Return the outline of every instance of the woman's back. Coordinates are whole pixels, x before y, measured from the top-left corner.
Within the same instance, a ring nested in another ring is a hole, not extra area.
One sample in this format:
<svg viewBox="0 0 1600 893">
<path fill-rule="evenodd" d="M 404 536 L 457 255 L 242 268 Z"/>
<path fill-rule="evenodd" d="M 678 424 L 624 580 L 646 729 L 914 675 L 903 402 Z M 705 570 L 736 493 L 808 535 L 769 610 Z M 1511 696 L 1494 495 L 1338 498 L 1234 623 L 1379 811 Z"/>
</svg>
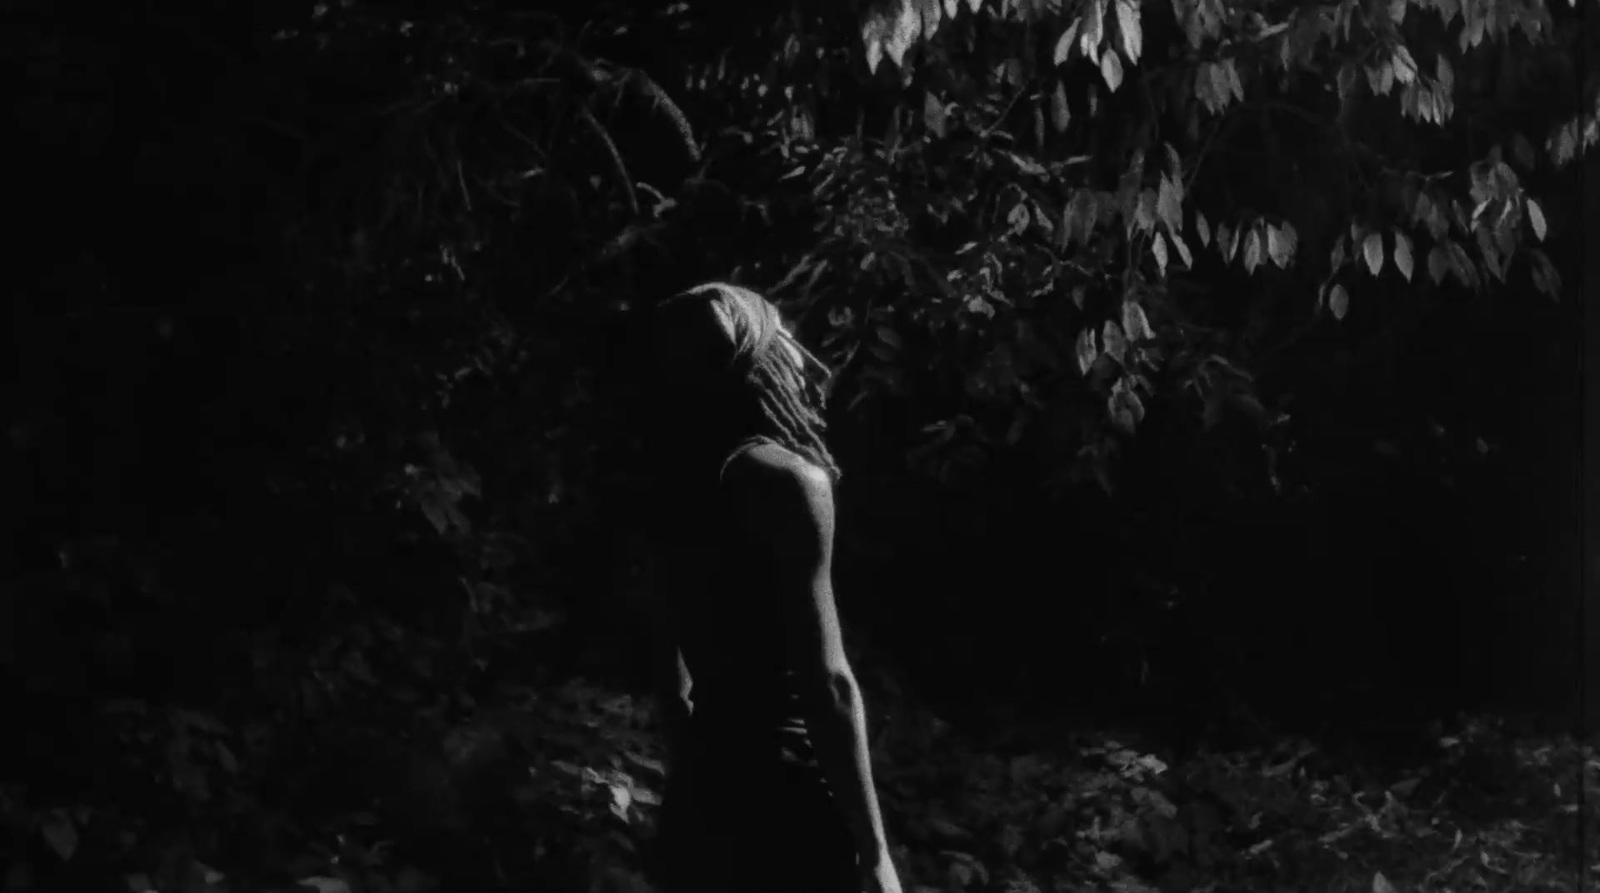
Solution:
<svg viewBox="0 0 1600 893">
<path fill-rule="evenodd" d="M 664 722 L 675 746 L 651 874 L 664 891 L 804 893 L 852 893 L 865 887 L 899 893 L 872 784 L 863 705 L 843 648 L 831 585 L 834 514 L 832 483 L 840 473 L 824 439 L 828 368 L 796 342 L 773 304 L 748 289 L 712 282 L 667 300 L 652 314 L 651 455 L 659 473 L 653 509 L 661 523 L 660 632 L 657 651 Z"/>
<path fill-rule="evenodd" d="M 773 466 L 802 461 L 768 440 L 759 437 L 743 444 L 727 460 L 717 487 L 709 498 L 683 512 L 688 545 L 678 550 L 676 581 L 668 586 L 678 619 L 683 656 L 692 680 L 693 728 L 708 748 L 726 744 L 772 748 L 788 759 L 810 760 L 797 679 L 785 655 L 782 612 L 773 573 L 774 559 L 764 538 L 755 535 L 761 522 L 759 505 L 752 505 L 742 485 L 747 475 L 768 473 Z"/>
<path fill-rule="evenodd" d="M 658 878 L 669 889 L 708 889 L 703 870 L 718 863 L 734 878 L 760 878 L 757 888 L 818 893 L 849 889 L 855 878 L 855 850 L 809 741 L 798 684 L 784 648 L 783 613 L 769 537 L 758 536 L 762 507 L 741 484 L 743 475 L 761 475 L 800 460 L 764 438 L 747 443 L 733 454 L 712 496 L 684 508 L 673 563 L 675 571 L 667 592 L 674 603 L 680 648 L 691 679 L 693 709 L 669 785 L 661 825 Z"/>
</svg>

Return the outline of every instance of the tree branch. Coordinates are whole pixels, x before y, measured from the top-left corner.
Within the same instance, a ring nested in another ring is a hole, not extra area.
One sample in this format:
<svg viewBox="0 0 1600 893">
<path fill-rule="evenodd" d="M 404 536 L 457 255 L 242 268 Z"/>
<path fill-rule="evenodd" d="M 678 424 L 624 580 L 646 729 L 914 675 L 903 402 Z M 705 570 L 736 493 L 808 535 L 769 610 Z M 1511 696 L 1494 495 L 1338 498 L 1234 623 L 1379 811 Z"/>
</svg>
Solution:
<svg viewBox="0 0 1600 893">
<path fill-rule="evenodd" d="M 631 213 L 637 217 L 640 212 L 636 192 L 626 166 L 614 142 L 604 127 L 595 117 L 587 105 L 578 105 L 578 112 L 581 120 L 586 124 L 602 143 L 612 164 L 615 174 L 620 181 Z"/>
</svg>

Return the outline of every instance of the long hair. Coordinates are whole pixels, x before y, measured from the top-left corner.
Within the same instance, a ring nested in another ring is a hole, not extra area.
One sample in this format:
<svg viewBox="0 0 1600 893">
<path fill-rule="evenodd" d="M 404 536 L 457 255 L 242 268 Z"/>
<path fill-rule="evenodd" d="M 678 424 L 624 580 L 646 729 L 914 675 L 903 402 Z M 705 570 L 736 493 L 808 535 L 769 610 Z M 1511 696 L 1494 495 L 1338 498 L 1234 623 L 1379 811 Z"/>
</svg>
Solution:
<svg viewBox="0 0 1600 893">
<path fill-rule="evenodd" d="M 657 309 L 661 319 L 683 319 L 691 325 L 711 328 L 695 334 L 711 336 L 715 355 L 706 358 L 706 373 L 720 380 L 706 383 L 735 394 L 744 406 L 749 436 L 765 436 L 822 468 L 836 481 L 841 472 L 825 441 L 825 384 L 830 373 L 826 365 L 803 347 L 789 330 L 776 306 L 752 290 L 716 281 L 697 286 L 664 301 Z M 672 335 L 668 323 L 665 335 Z"/>
</svg>

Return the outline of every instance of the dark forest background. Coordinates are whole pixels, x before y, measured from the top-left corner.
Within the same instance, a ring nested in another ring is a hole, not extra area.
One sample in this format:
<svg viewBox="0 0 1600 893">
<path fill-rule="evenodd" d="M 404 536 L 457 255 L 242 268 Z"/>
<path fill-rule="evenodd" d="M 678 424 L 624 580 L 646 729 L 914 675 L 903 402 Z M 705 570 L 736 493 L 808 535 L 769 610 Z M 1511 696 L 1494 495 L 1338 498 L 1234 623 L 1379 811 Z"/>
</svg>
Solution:
<svg viewBox="0 0 1600 893">
<path fill-rule="evenodd" d="M 616 806 L 618 756 L 555 759 L 553 741 L 653 764 L 643 690 L 646 581 L 634 317 L 676 288 L 718 277 L 769 293 L 840 373 L 830 420 L 843 467 L 838 597 L 884 735 L 966 735 L 974 747 L 1093 751 L 1070 736 L 1116 727 L 1169 758 L 1301 739 L 1389 767 L 1430 760 L 1449 729 L 1508 723 L 1524 735 L 1573 735 L 1600 704 L 1600 612 L 1584 613 L 1584 473 L 1582 365 L 1600 118 L 1593 1 L 1070 2 L 322 4 L 11 4 L 3 39 L 16 133 L 10 176 L 13 367 L 6 391 L 11 538 L 0 605 L 0 688 L 11 703 L 0 776 L 4 889 L 288 889 L 297 878 L 332 889 L 632 889 L 607 836 L 648 826 L 649 792 Z M 1043 877 L 1023 843 L 948 870 L 906 825 L 921 883 L 1002 890 L 1001 862 Z M 599 801 L 506 781 L 551 764 Z M 909 779 L 893 808 L 913 817 L 938 798 Z M 1170 860 L 1137 875 L 1173 890 Z M 380 838 L 406 857 L 372 856 Z"/>
</svg>

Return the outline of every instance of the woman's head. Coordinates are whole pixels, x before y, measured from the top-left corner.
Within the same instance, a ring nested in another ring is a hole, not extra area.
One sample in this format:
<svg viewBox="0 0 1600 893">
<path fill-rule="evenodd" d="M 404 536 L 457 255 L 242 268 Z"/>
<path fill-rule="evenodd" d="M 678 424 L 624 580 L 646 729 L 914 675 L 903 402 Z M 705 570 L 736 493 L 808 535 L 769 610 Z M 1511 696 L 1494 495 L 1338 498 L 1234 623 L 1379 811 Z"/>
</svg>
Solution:
<svg viewBox="0 0 1600 893">
<path fill-rule="evenodd" d="M 775 305 L 748 289 L 720 283 L 700 285 L 665 301 L 655 311 L 652 329 L 652 382 L 657 392 L 655 410 L 671 413 L 685 427 L 696 429 L 685 440 L 713 443 L 764 434 L 837 476 L 837 469 L 823 439 L 824 386 L 828 376 L 828 368 L 800 345 L 789 331 Z"/>
</svg>

